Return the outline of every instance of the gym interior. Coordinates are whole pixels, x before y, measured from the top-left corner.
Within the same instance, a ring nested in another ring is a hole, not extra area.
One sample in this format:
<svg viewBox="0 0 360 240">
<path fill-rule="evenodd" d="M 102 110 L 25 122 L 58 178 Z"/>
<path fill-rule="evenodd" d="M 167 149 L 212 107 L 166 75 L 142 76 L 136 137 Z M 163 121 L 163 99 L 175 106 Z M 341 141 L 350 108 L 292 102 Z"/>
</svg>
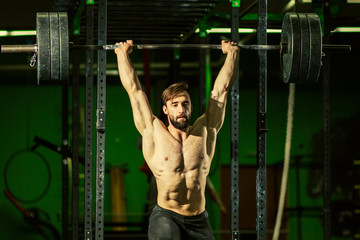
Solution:
<svg viewBox="0 0 360 240">
<path fill-rule="evenodd" d="M 224 124 L 218 135 L 215 153 L 209 174 L 210 184 L 206 192 L 206 207 L 216 240 L 237 239 L 273 239 L 283 177 L 286 141 L 291 145 L 285 198 L 278 239 L 300 240 L 337 239 L 360 239 L 360 138 L 360 96 L 359 51 L 360 41 L 360 0 L 298 0 L 294 1 L 280 0 L 265 1 L 193 0 L 170 1 L 160 0 L 90 1 L 53 0 L 27 1 L 2 1 L 0 11 L 0 45 L 37 45 L 36 26 L 38 12 L 66 12 L 68 17 L 69 56 L 68 79 L 39 79 L 37 62 L 34 67 L 29 66 L 35 52 L 4 53 L 0 54 L 0 82 L 1 136 L 0 227 L 1 239 L 85 239 L 89 236 L 98 239 L 147 239 L 148 216 L 155 197 L 153 178 L 145 164 L 141 148 L 141 136 L 135 128 L 129 98 L 119 80 L 116 58 L 113 50 L 105 51 L 105 90 L 102 96 L 106 103 L 106 122 L 98 123 L 99 78 L 100 65 L 98 51 L 74 46 L 110 44 L 131 39 L 137 44 L 220 44 L 221 40 L 234 40 L 231 31 L 234 7 L 238 12 L 239 44 L 255 45 L 265 38 L 257 36 L 258 16 L 266 12 L 266 45 L 277 45 L 281 42 L 282 22 L 286 12 L 316 13 L 321 21 L 323 45 L 328 44 L 351 46 L 351 51 L 322 51 L 319 75 L 315 83 L 283 82 L 284 63 L 280 51 L 266 51 L 266 92 L 259 91 L 259 82 L 264 82 L 264 76 L 259 73 L 259 50 L 240 49 L 236 97 L 229 94 Z M 193 121 L 202 113 L 213 84 L 225 58 L 220 49 L 134 49 L 130 56 L 155 116 L 162 118 L 161 92 L 172 82 L 185 81 L 189 84 L 193 103 Z M 258 220 L 257 173 L 259 166 L 258 134 L 266 134 L 265 165 L 266 174 L 265 215 L 266 234 L 259 238 Z M 103 208 L 96 206 L 97 195 L 98 151 L 100 147 L 106 152 L 102 167 L 104 171 Z M 292 125 L 289 130 L 288 118 L 290 86 L 297 86 L 294 91 Z M 235 190 L 231 177 L 235 146 L 238 168 L 238 183 Z M 96 214 L 102 214 L 102 232 L 97 236 Z M 238 107 L 237 126 L 234 131 L 233 103 Z M 259 117 L 265 113 L 266 129 L 259 129 Z M 105 2 L 105 19 L 98 20 L 101 16 L 100 3 Z M 237 204 L 238 221 L 234 228 L 234 200 Z M 266 113 L 259 111 L 259 100 L 266 104 Z M 89 147 L 92 172 L 87 173 L 86 164 L 89 159 Z M 90 217 L 85 214 L 90 194 Z M 97 138 L 100 134 L 107 140 L 100 144 Z M 239 194 L 235 201 L 231 195 L 234 191 Z M 91 232 L 86 234 L 86 224 L 91 226 Z M 261 4 L 267 4 L 265 11 L 258 8 Z M 91 190 L 86 186 L 86 181 L 92 182 Z M 297 59 L 306 54 L 300 50 Z M 92 87 L 89 94 L 87 87 L 90 81 Z M 91 118 L 85 116 L 91 108 Z M 291 131 L 291 139 L 287 138 L 287 131 Z M 100 24 L 105 21 L 105 31 Z M 309 58 L 305 63 L 313 64 Z M 100 34 L 105 41 L 99 41 Z"/>
</svg>

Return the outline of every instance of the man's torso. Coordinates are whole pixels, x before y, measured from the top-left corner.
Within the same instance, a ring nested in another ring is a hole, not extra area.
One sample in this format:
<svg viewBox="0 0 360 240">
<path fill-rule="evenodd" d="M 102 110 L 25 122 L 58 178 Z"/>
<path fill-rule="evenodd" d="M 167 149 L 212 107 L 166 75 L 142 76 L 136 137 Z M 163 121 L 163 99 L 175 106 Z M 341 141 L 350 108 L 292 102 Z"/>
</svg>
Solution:
<svg viewBox="0 0 360 240">
<path fill-rule="evenodd" d="M 153 132 L 148 134 L 143 134 L 143 153 L 145 158 L 157 181 L 158 193 L 158 204 L 162 207 L 174 211 L 183 215 L 193 215 L 201 213 L 205 210 L 205 194 L 206 178 L 209 172 L 212 156 L 213 158 L 216 136 L 215 130 L 211 130 L 207 129 L 203 119 L 199 119 L 190 130 L 189 134 L 186 140 L 182 143 L 173 137 L 161 121 L 155 118 Z"/>
</svg>

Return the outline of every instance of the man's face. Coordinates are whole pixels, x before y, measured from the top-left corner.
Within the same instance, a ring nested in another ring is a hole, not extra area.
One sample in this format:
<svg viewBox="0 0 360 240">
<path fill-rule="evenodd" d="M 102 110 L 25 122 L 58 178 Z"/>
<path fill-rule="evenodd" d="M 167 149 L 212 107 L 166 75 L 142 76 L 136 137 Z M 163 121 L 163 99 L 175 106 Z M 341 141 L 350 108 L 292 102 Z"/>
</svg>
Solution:
<svg viewBox="0 0 360 240">
<path fill-rule="evenodd" d="M 189 126 L 190 122 L 192 108 L 191 103 L 190 97 L 188 93 L 184 92 L 167 101 L 166 106 L 162 107 L 164 112 L 168 117 L 169 122 L 176 128 L 180 130 L 184 130 L 185 129 Z"/>
</svg>

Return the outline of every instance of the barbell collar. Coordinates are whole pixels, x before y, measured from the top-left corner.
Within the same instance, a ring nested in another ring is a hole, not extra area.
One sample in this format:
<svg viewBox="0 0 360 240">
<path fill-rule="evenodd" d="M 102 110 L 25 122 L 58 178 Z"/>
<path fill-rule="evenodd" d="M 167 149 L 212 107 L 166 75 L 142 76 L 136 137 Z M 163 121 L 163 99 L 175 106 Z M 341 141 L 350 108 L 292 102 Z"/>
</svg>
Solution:
<svg viewBox="0 0 360 240">
<path fill-rule="evenodd" d="M 38 48 L 37 45 L 0 45 L 0 52 L 3 53 L 32 53 L 37 52 Z"/>
</svg>

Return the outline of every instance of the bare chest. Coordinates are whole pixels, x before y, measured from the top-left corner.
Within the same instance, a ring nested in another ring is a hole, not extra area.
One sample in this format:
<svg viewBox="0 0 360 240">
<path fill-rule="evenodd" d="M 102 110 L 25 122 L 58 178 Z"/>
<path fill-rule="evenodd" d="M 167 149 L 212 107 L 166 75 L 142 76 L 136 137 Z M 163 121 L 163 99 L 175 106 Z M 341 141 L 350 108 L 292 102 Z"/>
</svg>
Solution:
<svg viewBox="0 0 360 240">
<path fill-rule="evenodd" d="M 205 170 L 209 167 L 208 164 L 208 160 L 209 158 L 206 153 L 206 144 L 205 139 L 203 135 L 197 136 L 190 134 L 188 138 L 182 144 L 170 135 L 166 135 L 160 136 L 157 140 L 155 137 L 155 151 L 154 158 L 152 162 L 154 163 L 153 169 L 155 170 L 154 173 L 163 173 L 161 174 L 170 173 L 179 173 L 188 174 L 193 171 L 194 172 L 201 170 Z"/>
</svg>

